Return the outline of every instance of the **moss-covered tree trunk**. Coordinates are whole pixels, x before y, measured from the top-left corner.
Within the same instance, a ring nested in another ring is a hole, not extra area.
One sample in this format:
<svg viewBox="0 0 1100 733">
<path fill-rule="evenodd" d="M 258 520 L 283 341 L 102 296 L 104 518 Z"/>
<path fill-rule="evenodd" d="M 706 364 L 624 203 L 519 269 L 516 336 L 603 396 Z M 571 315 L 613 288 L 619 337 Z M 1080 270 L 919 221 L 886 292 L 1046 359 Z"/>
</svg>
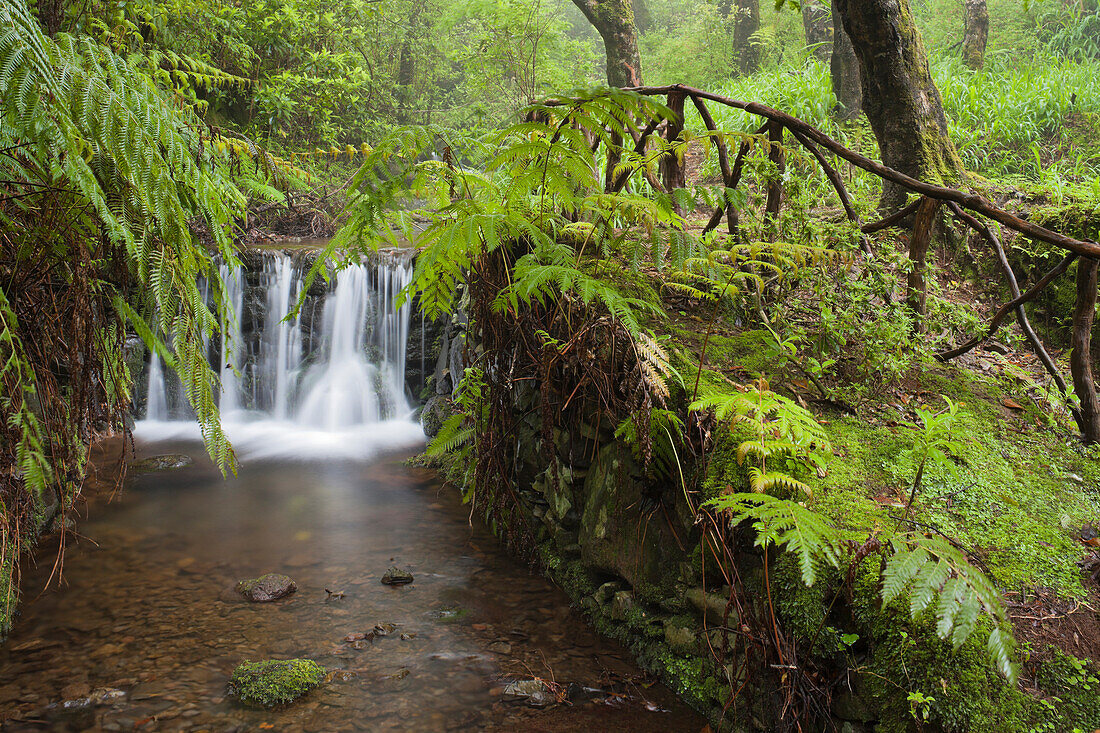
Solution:
<svg viewBox="0 0 1100 733">
<path fill-rule="evenodd" d="M 833 26 L 830 11 L 827 5 L 820 0 L 805 0 L 802 4 L 802 16 L 807 45 L 814 56 L 824 63 L 829 63 L 832 52 L 832 44 Z"/>
<path fill-rule="evenodd" d="M 989 17 L 986 0 L 965 0 L 965 17 L 964 36 L 962 46 L 962 56 L 965 64 L 970 68 L 975 70 L 983 68 L 988 39 L 989 27 Z"/>
<path fill-rule="evenodd" d="M 931 78 L 926 50 L 907 0 L 836 0 L 836 6 L 859 60 L 863 95 L 863 105 L 879 145 L 881 157 L 885 164 L 903 173 L 928 182 L 953 183 L 964 176 L 963 165 L 950 138 L 940 95 Z M 904 204 L 906 193 L 894 184 L 885 184 L 880 205 L 885 210 L 893 210 Z"/>
<path fill-rule="evenodd" d="M 856 118 L 862 110 L 862 89 L 858 59 L 851 41 L 839 18 L 839 14 L 836 7 L 836 0 L 831 0 L 831 12 L 833 31 L 830 64 L 832 87 L 838 103 L 837 116 L 842 120 L 848 121 Z"/>
<path fill-rule="evenodd" d="M 755 43 L 753 37 L 760 29 L 760 9 L 759 0 L 734 0 L 734 7 L 735 15 L 734 20 L 733 49 L 736 56 L 737 66 L 743 74 L 752 74 L 760 68 L 761 55 L 759 45 Z"/>
<path fill-rule="evenodd" d="M 641 64 L 638 50 L 634 11 L 631 0 L 573 0 L 574 4 L 578 7 L 601 36 L 604 42 L 607 62 L 607 79 L 610 86 L 617 87 L 627 87 L 640 86 L 642 82 Z"/>
</svg>

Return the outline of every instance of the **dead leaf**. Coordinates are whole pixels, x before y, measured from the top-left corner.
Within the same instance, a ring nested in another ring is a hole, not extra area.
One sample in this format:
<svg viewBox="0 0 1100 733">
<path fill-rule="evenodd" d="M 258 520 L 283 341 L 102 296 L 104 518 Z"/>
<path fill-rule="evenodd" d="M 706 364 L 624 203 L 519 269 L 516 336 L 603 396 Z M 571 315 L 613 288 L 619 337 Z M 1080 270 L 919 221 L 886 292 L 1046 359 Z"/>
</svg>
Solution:
<svg viewBox="0 0 1100 733">
<path fill-rule="evenodd" d="M 1026 409 L 1025 406 L 1007 397 L 1002 399 L 1002 403 L 1005 407 L 1015 411 L 1022 411 Z"/>
</svg>

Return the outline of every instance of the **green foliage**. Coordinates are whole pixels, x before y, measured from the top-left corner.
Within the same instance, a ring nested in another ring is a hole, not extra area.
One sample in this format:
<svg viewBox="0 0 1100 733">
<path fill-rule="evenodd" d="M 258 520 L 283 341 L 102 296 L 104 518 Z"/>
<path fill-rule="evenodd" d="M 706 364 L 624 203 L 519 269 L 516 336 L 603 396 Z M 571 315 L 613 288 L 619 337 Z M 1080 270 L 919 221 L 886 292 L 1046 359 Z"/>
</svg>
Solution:
<svg viewBox="0 0 1100 733">
<path fill-rule="evenodd" d="M 936 632 L 941 639 L 950 640 L 956 650 L 977 630 L 979 618 L 984 615 L 994 620 L 994 627 L 988 637 L 987 651 L 1000 673 L 1011 682 L 1015 681 L 1019 670 L 1011 659 L 1015 643 L 1011 633 L 1005 629 L 1006 615 L 999 594 L 985 575 L 970 563 L 962 552 L 944 538 L 912 534 L 897 535 L 891 542 L 892 553 L 887 560 L 883 573 L 882 600 L 887 605 L 903 592 L 908 590 L 911 616 L 916 617 L 932 607 L 936 618 Z"/>
<path fill-rule="evenodd" d="M 463 489 L 463 504 L 472 500 L 475 489 L 473 478 L 476 441 L 484 423 L 481 413 L 485 384 L 484 373 L 478 367 L 466 367 L 457 389 L 457 396 L 454 406 L 454 413 L 444 422 L 439 431 L 426 448 L 425 455 L 430 458 L 443 461 L 448 465 L 448 478 Z"/>
<path fill-rule="evenodd" d="M 718 496 L 707 503 L 718 510 L 730 512 L 732 525 L 748 520 L 757 534 L 755 544 L 760 547 L 776 546 L 794 554 L 797 559 L 803 582 L 813 586 L 823 566 L 839 567 L 841 559 L 841 547 L 842 535 L 820 514 L 798 503 L 765 494 L 750 494 L 740 493 Z"/>
<path fill-rule="evenodd" d="M 804 584 L 813 585 L 822 567 L 840 568 L 845 533 L 831 524 L 827 517 L 796 502 L 775 497 L 763 492 L 778 489 L 799 489 L 810 495 L 809 487 L 780 472 L 766 473 L 764 467 L 769 457 L 794 455 L 797 450 L 815 451 L 817 444 L 828 450 L 823 428 L 802 407 L 778 395 L 758 389 L 748 394 L 721 395 L 698 401 L 692 409 L 714 409 L 718 418 L 752 423 L 758 429 L 756 440 L 743 442 L 737 452 L 739 460 L 754 454 L 762 466 L 750 473 L 750 486 L 756 493 L 731 493 L 712 498 L 706 504 L 730 514 L 732 525 L 748 521 L 756 533 L 756 546 L 782 548 L 796 556 Z M 1018 671 L 1012 660 L 1014 643 L 999 594 L 987 577 L 969 562 L 965 554 L 945 538 L 912 532 L 895 532 L 887 537 L 888 551 L 882 573 L 881 601 L 887 605 L 907 591 L 910 611 L 914 619 L 933 607 L 937 634 L 958 649 L 975 633 L 982 617 L 994 623 L 987 641 L 987 652 L 1001 674 L 1014 682 Z M 925 428 L 920 446 L 922 466 L 937 452 L 946 461 L 946 450 L 957 450 L 949 431 L 957 414 L 957 405 L 949 401 L 949 408 L 938 415 L 925 410 L 922 418 Z"/>
<path fill-rule="evenodd" d="M 712 394 L 691 404 L 691 409 L 697 411 L 714 410 L 718 420 L 730 420 L 733 425 L 750 425 L 754 438 L 742 442 L 737 449 L 737 461 L 743 464 L 750 456 L 758 463 L 750 469 L 751 488 L 758 493 L 776 489 L 800 491 L 808 496 L 813 492 L 808 485 L 792 477 L 790 473 L 812 465 L 823 473 L 830 449 L 827 436 L 823 428 L 807 410 L 792 400 L 767 389 L 766 383 L 741 392 Z M 768 461 L 779 462 L 787 471 L 768 470 Z"/>
<path fill-rule="evenodd" d="M 70 188 L 73 208 L 86 211 L 72 222 L 78 229 L 100 231 L 125 254 L 123 261 L 142 287 L 143 294 L 131 302 L 129 294 L 113 288 L 109 279 L 101 280 L 99 295 L 112 305 L 119 320 L 132 324 L 150 348 L 158 351 L 179 371 L 213 457 L 222 467 L 232 463 L 232 452 L 220 430 L 214 396 L 217 379 L 207 363 L 202 340 L 218 329 L 219 321 L 207 308 L 195 280 L 205 276 L 221 292 L 211 255 L 193 237 L 187 222 L 197 216 L 210 230 L 216 251 L 226 260 L 234 260 L 228 227 L 243 198 L 218 166 L 220 158 L 201 138 L 198 118 L 178 107 L 141 69 L 90 40 L 63 35 L 47 39 L 21 1 L 0 4 L 0 93 L 3 115 L 0 137 L 6 144 L 18 138 L 24 153 L 1 164 L 6 178 L 18 181 L 64 181 Z M 34 433 L 31 421 L 25 420 L 26 436 Z M 17 328 L 7 311 L 7 329 Z M 154 319 L 150 329 L 143 313 Z M 9 226 L 14 222 L 5 214 L 4 223 Z M 30 212 L 14 210 L 17 218 Z M 9 349 L 20 342 L 8 339 Z"/>
<path fill-rule="evenodd" d="M 614 437 L 629 447 L 635 459 L 645 468 L 651 468 L 656 477 L 683 483 L 683 471 L 679 457 L 679 452 L 685 427 L 683 420 L 674 412 L 664 409 L 655 408 L 643 413 L 637 413 L 627 417 L 616 428 Z M 648 431 L 647 439 L 639 431 Z"/>
<path fill-rule="evenodd" d="M 926 469 L 942 469 L 956 477 L 958 473 L 957 466 L 951 459 L 951 455 L 960 456 L 965 447 L 963 443 L 955 438 L 956 422 L 959 417 L 959 404 L 944 396 L 947 406 L 943 410 L 936 412 L 918 407 L 913 408 L 921 424 L 912 426 L 918 433 L 917 443 L 913 450 L 917 460 L 917 468 L 911 489 L 907 510 L 911 509 L 913 501 L 921 488 Z"/>
<path fill-rule="evenodd" d="M 311 659 L 292 659 L 288 660 L 269 660 L 257 662 L 244 662 L 237 666 L 229 682 L 230 689 L 240 701 L 248 705 L 265 708 L 269 708 L 290 703 L 324 682 L 326 670 Z"/>
<path fill-rule="evenodd" d="M 1079 659 L 1050 646 L 1045 652 L 1050 658 L 1039 663 L 1035 678 L 1045 697 L 1037 705 L 1042 714 L 1042 723 L 1036 727 L 1035 731 L 1078 730 L 1093 730 L 1100 726 L 1100 671 L 1094 661 Z"/>
</svg>

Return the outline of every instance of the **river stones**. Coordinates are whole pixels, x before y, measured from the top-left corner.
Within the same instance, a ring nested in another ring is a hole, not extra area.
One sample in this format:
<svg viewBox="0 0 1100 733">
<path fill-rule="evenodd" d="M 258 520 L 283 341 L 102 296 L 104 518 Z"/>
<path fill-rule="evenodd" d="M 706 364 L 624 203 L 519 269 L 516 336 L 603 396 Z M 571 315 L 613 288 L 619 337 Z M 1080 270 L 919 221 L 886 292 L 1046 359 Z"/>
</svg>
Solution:
<svg viewBox="0 0 1100 733">
<path fill-rule="evenodd" d="M 297 587 L 294 581 L 286 575 L 274 573 L 269 573 L 254 579 L 237 582 L 236 589 L 243 597 L 252 602 L 268 602 L 280 599 L 296 591 Z"/>
<path fill-rule="evenodd" d="M 256 707 L 268 708 L 292 702 L 323 682 L 327 671 L 314 661 L 307 659 L 269 660 L 257 662 L 244 662 L 235 669 L 228 684 L 230 692 L 243 703 Z"/>
<path fill-rule="evenodd" d="M 195 462 L 190 456 L 182 454 L 163 454 L 135 461 L 129 464 L 128 470 L 133 473 L 138 474 L 180 469 L 191 465 Z"/>
<path fill-rule="evenodd" d="M 410 571 L 400 569 L 395 566 L 391 566 L 384 574 L 381 579 L 381 583 L 392 586 L 400 586 L 409 584 L 414 581 L 414 576 Z"/>
</svg>

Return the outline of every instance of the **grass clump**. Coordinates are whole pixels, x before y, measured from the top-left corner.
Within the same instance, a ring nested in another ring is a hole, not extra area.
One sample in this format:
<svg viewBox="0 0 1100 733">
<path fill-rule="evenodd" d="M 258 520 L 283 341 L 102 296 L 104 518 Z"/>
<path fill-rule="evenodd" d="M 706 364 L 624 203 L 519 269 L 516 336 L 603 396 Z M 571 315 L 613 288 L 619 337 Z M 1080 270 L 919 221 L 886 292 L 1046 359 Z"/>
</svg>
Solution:
<svg viewBox="0 0 1100 733">
<path fill-rule="evenodd" d="M 268 660 L 257 662 L 244 662 L 235 669 L 229 683 L 230 690 L 243 703 L 256 707 L 268 708 L 293 702 L 324 681 L 325 669 L 314 661 L 306 659 Z"/>
</svg>

